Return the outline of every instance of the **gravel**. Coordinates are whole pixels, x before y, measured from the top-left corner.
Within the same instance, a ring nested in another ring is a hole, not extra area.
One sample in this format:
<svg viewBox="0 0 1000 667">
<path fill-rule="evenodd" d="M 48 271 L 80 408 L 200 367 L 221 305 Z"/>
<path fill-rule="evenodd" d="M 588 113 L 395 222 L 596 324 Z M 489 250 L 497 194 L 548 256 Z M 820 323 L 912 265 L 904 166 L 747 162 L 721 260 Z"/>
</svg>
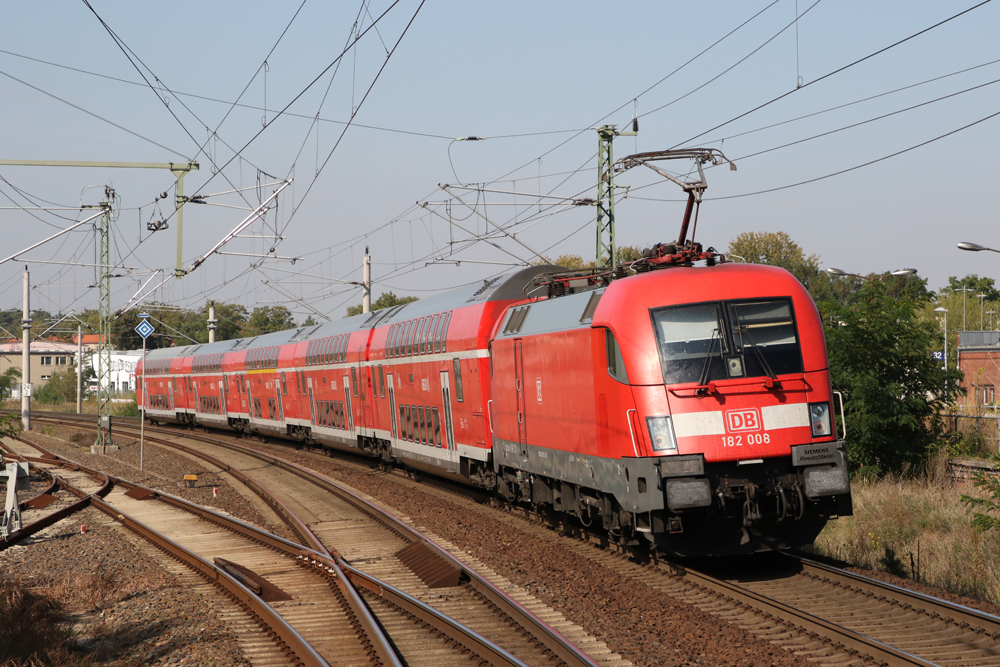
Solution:
<svg viewBox="0 0 1000 667">
<path fill-rule="evenodd" d="M 489 507 L 453 502 L 395 479 L 285 445 L 268 445 L 241 439 L 240 444 L 272 453 L 341 481 L 411 518 L 415 524 L 446 539 L 565 615 L 623 657 L 643 666 L 744 665 L 808 665 L 808 661 L 680 600 L 668 596 L 634 578 L 628 577 L 551 539 L 544 539 L 512 527 L 509 515 Z M 187 458 L 146 445 L 144 455 L 145 472 L 138 471 L 138 444 L 128 438 L 115 438 L 122 450 L 106 456 L 91 455 L 87 438 L 75 438 L 88 446 L 82 448 L 67 442 L 80 430 L 69 427 L 46 428 L 52 438 L 34 437 L 61 455 L 222 511 L 290 538 L 285 527 L 267 523 L 217 472 Z M 224 630 L 210 643 L 201 628 L 209 627 L 211 615 L 196 606 L 184 617 L 179 603 L 171 602 L 162 607 L 135 603 L 149 625 L 179 633 L 190 631 L 200 644 L 191 644 L 192 655 L 214 656 L 224 643 Z M 867 570 L 866 575 L 996 613 L 990 606 Z M 133 619 L 125 611 L 100 620 L 102 624 L 122 622 L 126 631 Z M 182 596 L 182 592 L 165 585 L 142 592 L 142 596 L 160 593 Z M 179 484 L 184 474 L 199 474 L 197 488 L 187 489 Z M 213 664 L 242 664 L 225 652 Z M 39 562 L 59 560 L 55 554 L 43 553 Z M 0 553 L 0 563 L 6 564 L 10 557 Z M 170 655 L 168 639 L 162 655 Z M 218 498 L 213 497 L 212 488 L 219 488 Z M 129 572 L 129 578 L 147 576 Z M 143 664 L 186 664 L 164 662 Z"/>
<path fill-rule="evenodd" d="M 97 510 L 86 509 L 23 543 L 0 552 L 0 577 L 17 582 L 37 594 L 57 600 L 60 604 L 69 639 L 66 648 L 73 653 L 90 659 L 93 664 L 120 667 L 139 665 L 248 665 L 235 639 L 223 623 L 206 609 L 201 597 L 184 589 L 150 557 L 122 537 L 122 532 Z M 86 525 L 86 533 L 81 533 L 81 525 Z"/>
</svg>

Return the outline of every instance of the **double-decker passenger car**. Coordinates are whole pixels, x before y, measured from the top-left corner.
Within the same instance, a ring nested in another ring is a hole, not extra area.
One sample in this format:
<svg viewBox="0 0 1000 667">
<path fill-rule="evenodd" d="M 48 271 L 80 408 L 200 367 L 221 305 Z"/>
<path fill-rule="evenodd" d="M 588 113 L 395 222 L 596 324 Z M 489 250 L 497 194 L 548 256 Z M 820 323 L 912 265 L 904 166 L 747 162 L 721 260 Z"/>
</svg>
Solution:
<svg viewBox="0 0 1000 667">
<path fill-rule="evenodd" d="M 829 517 L 852 513 L 844 443 L 837 439 L 822 326 L 813 302 L 797 280 L 780 268 L 726 262 L 724 257 L 692 245 L 657 247 L 619 277 L 565 271 L 553 266 L 532 267 L 405 305 L 321 325 L 252 338 L 149 352 L 139 402 L 149 420 L 197 423 L 285 437 L 336 449 L 348 449 L 495 491 L 500 497 L 604 527 L 615 540 L 647 540 L 655 550 L 680 555 L 741 553 L 810 543 Z"/>
</svg>

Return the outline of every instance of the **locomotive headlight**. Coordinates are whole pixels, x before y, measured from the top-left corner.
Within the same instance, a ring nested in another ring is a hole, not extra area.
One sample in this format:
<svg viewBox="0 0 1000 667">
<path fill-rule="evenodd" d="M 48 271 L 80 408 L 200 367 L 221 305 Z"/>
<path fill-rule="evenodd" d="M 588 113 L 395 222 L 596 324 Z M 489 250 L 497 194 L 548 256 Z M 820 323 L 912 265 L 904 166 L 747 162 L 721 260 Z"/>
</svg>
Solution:
<svg viewBox="0 0 1000 667">
<path fill-rule="evenodd" d="M 646 418 L 650 438 L 654 451 L 660 451 L 677 450 L 677 444 L 670 416 L 654 416 Z"/>
<path fill-rule="evenodd" d="M 819 403 L 813 403 L 809 404 L 809 415 L 812 432 L 813 437 L 828 436 L 832 434 L 829 406 L 829 402 L 823 402 Z"/>
</svg>

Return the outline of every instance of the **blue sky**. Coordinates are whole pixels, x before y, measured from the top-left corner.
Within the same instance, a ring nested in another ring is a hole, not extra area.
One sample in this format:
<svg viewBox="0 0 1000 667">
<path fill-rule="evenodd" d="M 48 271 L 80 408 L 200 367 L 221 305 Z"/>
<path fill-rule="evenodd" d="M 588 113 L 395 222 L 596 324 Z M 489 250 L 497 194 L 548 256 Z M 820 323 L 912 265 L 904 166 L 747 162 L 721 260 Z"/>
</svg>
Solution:
<svg viewBox="0 0 1000 667">
<path fill-rule="evenodd" d="M 185 193 L 209 195 L 210 205 L 185 208 L 183 250 L 185 267 L 232 230 L 280 179 L 295 178 L 266 217 L 224 248 L 187 277 L 168 280 L 149 298 L 195 308 L 209 299 L 289 307 L 303 320 L 311 307 L 337 317 L 360 298 L 357 282 L 365 244 L 373 251 L 374 296 L 384 291 L 424 296 L 446 287 L 481 280 L 532 254 L 594 256 L 594 207 L 567 207 L 536 196 L 592 197 L 596 188 L 597 125 L 625 127 L 638 112 L 640 134 L 615 140 L 615 156 L 679 146 L 717 147 L 738 164 L 738 171 L 710 169 L 697 240 L 722 250 L 743 231 L 784 231 L 825 266 L 861 273 L 914 266 L 934 290 L 967 272 L 1000 277 L 997 255 L 961 253 L 954 244 L 965 239 L 1000 248 L 996 147 L 1000 116 L 910 151 L 906 150 L 1000 112 L 1000 52 L 995 37 L 1000 5 L 992 2 L 831 76 L 826 75 L 974 6 L 975 2 L 882 2 L 783 0 L 776 2 L 441 2 L 412 0 L 324 3 L 175 2 L 169 6 L 96 0 L 90 3 L 8 3 L 0 46 L 0 159 L 175 162 L 197 159 L 202 169 L 186 177 Z M 83 218 L 79 211 L 23 211 L 15 206 L 96 204 L 109 183 L 120 197 L 111 257 L 122 266 L 113 282 L 113 306 L 121 307 L 158 270 L 173 271 L 177 240 L 170 199 L 153 203 L 161 191 L 173 195 L 174 178 L 167 170 L 0 167 L 0 223 L 6 236 L 4 258 Z M 684 206 L 680 190 L 647 169 L 618 173 L 617 243 L 644 246 L 675 238 Z M 96 307 L 95 268 L 32 263 L 33 307 L 54 311 Z M 25 259 L 94 264 L 94 232 L 84 227 L 25 255 Z M 0 264 L 0 307 L 20 306 L 22 261 Z M 488 231 L 483 215 L 518 237 L 470 244 L 458 224 L 479 234 Z M 752 195 L 839 172 L 902 151 L 897 157 L 805 185 Z M 474 211 L 437 187 L 443 183 L 468 185 L 459 193 Z M 150 234 L 145 224 L 163 215 L 170 228 Z M 787 92 L 785 97 L 740 119 L 727 122 Z M 302 261 L 257 260 L 263 252 Z M 453 142 L 468 135 L 484 141 Z"/>
</svg>

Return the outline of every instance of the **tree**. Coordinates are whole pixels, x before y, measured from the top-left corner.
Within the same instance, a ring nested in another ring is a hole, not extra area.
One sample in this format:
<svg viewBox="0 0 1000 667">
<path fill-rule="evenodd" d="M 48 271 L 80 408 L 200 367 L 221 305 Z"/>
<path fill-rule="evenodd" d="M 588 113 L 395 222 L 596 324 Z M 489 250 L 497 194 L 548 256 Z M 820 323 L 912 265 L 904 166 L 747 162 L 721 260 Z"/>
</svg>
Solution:
<svg viewBox="0 0 1000 667">
<path fill-rule="evenodd" d="M 76 400 L 77 385 L 76 366 L 70 366 L 63 370 L 54 372 L 48 381 L 34 393 L 34 397 L 37 402 L 44 404 L 56 404 L 72 402 Z"/>
<path fill-rule="evenodd" d="M 596 260 L 584 261 L 582 256 L 574 254 L 564 254 L 559 256 L 553 261 L 546 257 L 531 263 L 534 265 L 553 264 L 571 270 L 589 268 L 596 268 L 597 264 Z M 633 246 L 616 246 L 617 261 L 619 265 L 626 265 L 631 263 L 643 256 L 643 249 Z"/>
<path fill-rule="evenodd" d="M 808 289 L 813 282 L 828 283 L 828 277 L 819 269 L 819 258 L 815 255 L 806 256 L 804 252 L 791 238 L 786 232 L 745 232 L 736 237 L 729 245 L 726 254 L 743 259 L 749 263 L 764 264 L 781 267 L 790 272 Z"/>
<path fill-rule="evenodd" d="M 853 466 L 878 472 L 901 472 L 905 465 L 921 463 L 941 430 L 936 414 L 950 401 L 946 387 L 955 387 L 962 373 L 954 368 L 946 372 L 930 354 L 939 348 L 940 334 L 934 325 L 918 318 L 918 304 L 910 298 L 897 298 L 881 280 L 867 280 L 853 303 L 822 302 L 821 309 L 825 326 L 833 388 L 844 393 L 848 454 Z"/>
<path fill-rule="evenodd" d="M 970 274 L 961 279 L 953 276 L 949 278 L 949 285 L 941 290 L 944 293 L 954 293 L 963 288 L 970 289 L 969 296 L 975 297 L 975 295 L 984 294 L 987 302 L 992 302 L 1000 300 L 1000 293 L 995 286 L 995 282 L 993 278 L 985 277 L 980 278 L 977 274 Z"/>
<path fill-rule="evenodd" d="M 11 395 L 14 387 L 21 382 L 22 369 L 16 366 L 10 366 L 0 377 L 0 397 L 7 397 Z"/>
<path fill-rule="evenodd" d="M 375 311 L 395 306 L 417 301 L 419 298 L 410 296 L 406 297 L 397 297 L 393 292 L 389 291 L 381 294 L 378 298 L 371 306 L 371 310 Z M 347 316 L 350 317 L 363 313 L 363 304 L 358 304 L 347 308 Z"/>
<path fill-rule="evenodd" d="M 317 323 L 313 318 L 311 314 L 310 314 L 302 324 L 303 327 L 308 327 L 315 326 Z"/>
<path fill-rule="evenodd" d="M 256 336 L 292 328 L 296 326 L 291 312 L 285 306 L 259 306 L 251 312 L 242 331 L 242 337 Z"/>
</svg>

